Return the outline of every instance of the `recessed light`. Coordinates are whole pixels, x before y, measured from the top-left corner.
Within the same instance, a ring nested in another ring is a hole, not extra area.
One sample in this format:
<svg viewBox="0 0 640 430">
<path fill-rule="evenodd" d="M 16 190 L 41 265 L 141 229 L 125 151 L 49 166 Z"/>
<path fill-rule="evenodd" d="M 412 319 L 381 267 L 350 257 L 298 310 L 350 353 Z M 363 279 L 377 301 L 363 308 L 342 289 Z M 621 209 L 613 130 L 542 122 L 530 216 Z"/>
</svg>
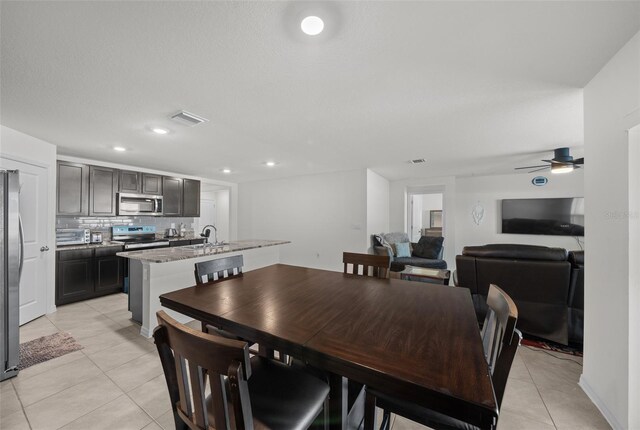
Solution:
<svg viewBox="0 0 640 430">
<path fill-rule="evenodd" d="M 273 161 L 269 161 L 265 162 L 265 165 L 269 167 L 272 167 L 276 165 L 277 164 Z"/>
<path fill-rule="evenodd" d="M 308 35 L 313 36 L 320 34 L 323 30 L 324 26 L 324 23 L 322 19 L 316 16 L 308 16 L 301 21 L 301 28 L 304 33 Z"/>
<path fill-rule="evenodd" d="M 157 134 L 162 135 L 164 135 L 168 133 L 169 131 L 165 129 L 161 128 L 153 128 L 152 131 Z"/>
<path fill-rule="evenodd" d="M 231 169 L 225 168 L 226 169 L 222 169 L 222 173 L 229 174 L 231 173 Z"/>
<path fill-rule="evenodd" d="M 117 146 L 113 147 L 113 149 L 114 151 L 123 152 L 127 150 L 126 148 L 120 146 Z"/>
</svg>

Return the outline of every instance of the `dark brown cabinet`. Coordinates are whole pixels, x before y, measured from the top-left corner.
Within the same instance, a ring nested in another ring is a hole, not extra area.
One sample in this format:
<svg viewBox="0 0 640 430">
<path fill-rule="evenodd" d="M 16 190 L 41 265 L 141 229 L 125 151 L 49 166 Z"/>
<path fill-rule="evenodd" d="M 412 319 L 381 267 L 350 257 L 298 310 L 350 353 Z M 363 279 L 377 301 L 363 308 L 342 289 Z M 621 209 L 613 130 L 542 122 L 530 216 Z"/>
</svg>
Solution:
<svg viewBox="0 0 640 430">
<path fill-rule="evenodd" d="M 89 216 L 116 216 L 116 196 L 118 188 L 118 170 L 102 167 L 94 166 L 90 166 L 89 195 Z"/>
<path fill-rule="evenodd" d="M 188 179 L 183 179 L 183 209 L 182 216 L 187 217 L 200 217 L 200 181 Z"/>
<path fill-rule="evenodd" d="M 182 216 L 183 210 L 183 179 L 170 177 L 162 177 L 163 197 L 163 216 Z"/>
<path fill-rule="evenodd" d="M 57 216 L 89 216 L 104 217 L 117 216 L 117 196 L 119 192 L 126 193 L 156 195 L 163 196 L 163 216 L 184 217 L 200 217 L 200 197 L 201 185 L 200 181 L 158 175 L 62 161 L 57 162 Z"/>
<path fill-rule="evenodd" d="M 122 288 L 124 279 L 124 259 L 116 256 L 116 253 L 122 251 L 122 248 L 113 248 L 97 248 L 95 251 L 95 278 L 94 291 L 97 293 L 106 293 L 119 291 Z"/>
<path fill-rule="evenodd" d="M 89 216 L 89 166 L 82 164 L 63 161 L 57 161 L 57 193 L 56 197 L 57 203 L 57 216 Z"/>
<path fill-rule="evenodd" d="M 142 194 L 159 195 L 163 195 L 163 183 L 162 176 L 144 173 L 142 175 Z"/>
<path fill-rule="evenodd" d="M 115 255 L 124 249 L 120 246 L 115 247 L 75 250 L 62 250 L 56 252 L 56 305 L 61 305 L 121 291 L 123 286 L 124 276 L 124 259 Z"/>
<path fill-rule="evenodd" d="M 125 193 L 129 193 L 140 194 L 142 191 L 142 174 L 139 172 L 120 170 L 119 191 Z"/>
</svg>

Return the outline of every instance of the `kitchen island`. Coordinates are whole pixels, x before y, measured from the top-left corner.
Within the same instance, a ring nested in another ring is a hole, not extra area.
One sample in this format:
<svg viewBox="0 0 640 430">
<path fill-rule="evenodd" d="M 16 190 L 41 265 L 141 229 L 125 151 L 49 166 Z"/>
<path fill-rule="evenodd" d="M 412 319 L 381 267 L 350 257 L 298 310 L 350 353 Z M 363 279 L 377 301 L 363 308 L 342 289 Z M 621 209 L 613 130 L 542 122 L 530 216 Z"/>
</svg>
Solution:
<svg viewBox="0 0 640 430">
<path fill-rule="evenodd" d="M 195 245 L 147 250 L 121 252 L 116 255 L 129 259 L 129 307 L 132 313 L 132 319 L 141 324 L 140 334 L 149 338 L 157 324 L 156 319 L 156 312 L 162 308 L 179 321 L 185 323 L 192 319 L 161 307 L 159 297 L 162 294 L 195 285 L 195 263 L 203 261 L 237 255 L 243 255 L 244 264 L 243 268 L 244 272 L 250 271 L 280 262 L 280 246 L 291 242 L 280 240 L 240 240 L 230 242 L 222 246 L 200 245 Z"/>
</svg>

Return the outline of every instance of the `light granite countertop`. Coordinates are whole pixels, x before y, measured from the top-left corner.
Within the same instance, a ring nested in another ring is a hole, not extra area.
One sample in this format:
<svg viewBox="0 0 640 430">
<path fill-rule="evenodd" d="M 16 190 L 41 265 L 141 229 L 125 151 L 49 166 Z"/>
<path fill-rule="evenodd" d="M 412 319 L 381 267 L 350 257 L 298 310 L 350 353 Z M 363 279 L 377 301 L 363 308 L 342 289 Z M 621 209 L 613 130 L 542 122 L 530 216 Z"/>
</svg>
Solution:
<svg viewBox="0 0 640 430">
<path fill-rule="evenodd" d="M 103 241 L 102 243 L 98 243 L 79 245 L 68 245 L 56 246 L 56 251 L 79 250 L 98 248 L 113 247 L 118 247 L 118 246 L 122 247 L 124 244 L 120 242 Z"/>
<path fill-rule="evenodd" d="M 201 247 L 185 246 L 134 251 L 122 252 L 115 254 L 118 256 L 137 260 L 149 263 L 164 263 L 201 257 L 218 255 L 228 253 L 258 248 L 280 245 L 290 243 L 290 241 L 278 240 L 270 240 L 250 239 L 246 240 L 233 241 L 221 247 Z"/>
</svg>

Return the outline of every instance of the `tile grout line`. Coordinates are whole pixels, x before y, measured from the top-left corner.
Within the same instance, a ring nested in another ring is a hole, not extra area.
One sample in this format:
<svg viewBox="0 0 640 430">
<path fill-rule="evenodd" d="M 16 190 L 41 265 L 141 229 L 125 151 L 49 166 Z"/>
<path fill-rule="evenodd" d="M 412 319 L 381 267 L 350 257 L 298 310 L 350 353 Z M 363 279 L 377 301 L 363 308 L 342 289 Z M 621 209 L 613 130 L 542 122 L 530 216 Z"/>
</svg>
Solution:
<svg viewBox="0 0 640 430">
<path fill-rule="evenodd" d="M 21 410 L 29 427 L 29 429 L 32 429 L 32 427 L 23 405 L 23 403 L 13 383 L 13 380 L 10 380 L 10 383 L 13 390 L 20 404 Z"/>
<path fill-rule="evenodd" d="M 543 396 L 542 395 L 539 388 L 532 375 L 528 365 L 523 355 L 521 358 L 526 369 L 530 376 L 534 386 L 544 406 L 547 413 L 553 424 L 554 428 L 558 429 L 558 428 L 552 415 L 547 406 Z"/>
</svg>

